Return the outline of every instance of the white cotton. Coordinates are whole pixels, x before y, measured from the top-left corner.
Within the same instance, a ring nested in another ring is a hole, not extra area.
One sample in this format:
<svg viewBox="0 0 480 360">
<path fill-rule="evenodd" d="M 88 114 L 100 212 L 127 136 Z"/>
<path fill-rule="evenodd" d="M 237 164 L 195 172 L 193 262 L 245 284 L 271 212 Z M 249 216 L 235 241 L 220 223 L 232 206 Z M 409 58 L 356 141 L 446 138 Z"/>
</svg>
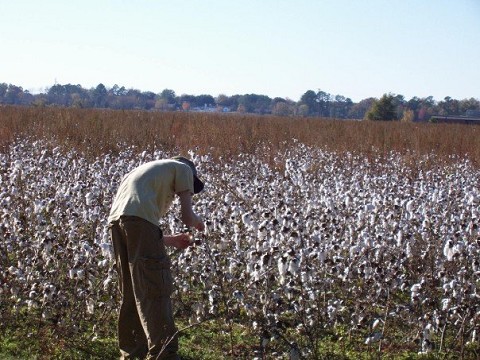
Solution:
<svg viewBox="0 0 480 360">
<path fill-rule="evenodd" d="M 68 275 L 70 279 L 74 279 L 76 274 L 76 270 L 74 269 L 70 269 Z"/>
<path fill-rule="evenodd" d="M 450 298 L 445 298 L 441 300 L 442 304 L 442 311 L 446 311 L 448 310 L 450 306 L 451 300 Z"/>
<path fill-rule="evenodd" d="M 358 254 L 361 253 L 362 247 L 358 245 L 353 245 L 355 246 L 351 246 L 349 250 L 350 257 L 353 257 Z"/>
<path fill-rule="evenodd" d="M 407 258 L 411 258 L 413 256 L 412 251 L 412 249 L 410 243 L 407 243 L 405 251 Z"/>
<path fill-rule="evenodd" d="M 443 253 L 445 257 L 446 257 L 448 261 L 452 261 L 453 259 L 454 253 L 453 242 L 452 240 L 448 240 L 445 244 L 443 249 Z"/>
<path fill-rule="evenodd" d="M 85 278 L 85 271 L 83 269 L 79 269 L 76 271 L 76 275 L 79 280 L 80 278 L 80 280 Z"/>
<path fill-rule="evenodd" d="M 98 261 L 97 266 L 100 268 L 107 267 L 109 263 L 109 260 L 105 259 Z"/>
<path fill-rule="evenodd" d="M 411 300 L 414 301 L 419 296 L 420 292 L 420 291 L 422 287 L 420 283 L 417 283 L 412 286 L 410 290 L 411 290 Z"/>
<path fill-rule="evenodd" d="M 288 265 L 287 264 L 287 259 L 284 257 L 280 257 L 277 263 L 278 269 L 280 276 L 284 276 L 286 273 Z"/>
<path fill-rule="evenodd" d="M 396 241 L 396 245 L 399 247 L 401 247 L 403 242 L 403 234 L 402 230 L 399 230 L 396 235 L 395 239 Z"/>
<path fill-rule="evenodd" d="M 87 313 L 90 314 L 94 314 L 95 304 L 94 300 L 92 298 L 88 298 L 86 304 L 87 302 Z"/>
<path fill-rule="evenodd" d="M 367 337 L 364 343 L 366 345 L 377 342 L 382 338 L 382 334 L 380 332 L 376 332 L 371 335 L 372 336 Z"/>
<path fill-rule="evenodd" d="M 292 275 L 296 275 L 298 273 L 299 269 L 299 260 L 296 258 L 292 258 L 288 263 L 288 270 Z"/>
<path fill-rule="evenodd" d="M 423 330 L 423 338 L 427 340 L 431 341 L 433 332 L 433 325 L 429 323 L 428 323 Z"/>
<path fill-rule="evenodd" d="M 111 244 L 109 243 L 103 242 L 99 244 L 99 245 L 101 249 L 102 256 L 106 258 L 112 259 L 114 255 L 113 254 L 113 249 Z"/>
<path fill-rule="evenodd" d="M 113 280 L 109 275 L 103 282 L 103 288 L 105 291 L 108 290 L 109 287 Z"/>
</svg>

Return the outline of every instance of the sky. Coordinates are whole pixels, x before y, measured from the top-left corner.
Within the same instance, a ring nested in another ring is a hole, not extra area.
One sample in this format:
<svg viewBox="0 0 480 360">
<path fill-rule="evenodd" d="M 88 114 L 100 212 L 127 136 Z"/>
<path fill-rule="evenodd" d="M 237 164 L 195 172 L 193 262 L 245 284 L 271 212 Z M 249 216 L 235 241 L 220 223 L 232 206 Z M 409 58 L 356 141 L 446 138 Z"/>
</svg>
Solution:
<svg viewBox="0 0 480 360">
<path fill-rule="evenodd" d="M 349 98 L 356 102 L 371 97 L 379 98 L 387 92 L 407 98 L 432 96 L 437 102 L 448 96 L 455 99 L 480 98 L 480 0 L 185 0 L 70 0 L 0 0 L 0 82 L 19 86 L 33 93 L 44 92 L 54 84 L 78 84 L 87 89 L 103 83 L 108 89 L 115 85 L 158 93 L 165 89 L 174 90 L 177 95 L 255 94 L 286 98 L 296 101 L 308 90 L 321 91 Z"/>
</svg>

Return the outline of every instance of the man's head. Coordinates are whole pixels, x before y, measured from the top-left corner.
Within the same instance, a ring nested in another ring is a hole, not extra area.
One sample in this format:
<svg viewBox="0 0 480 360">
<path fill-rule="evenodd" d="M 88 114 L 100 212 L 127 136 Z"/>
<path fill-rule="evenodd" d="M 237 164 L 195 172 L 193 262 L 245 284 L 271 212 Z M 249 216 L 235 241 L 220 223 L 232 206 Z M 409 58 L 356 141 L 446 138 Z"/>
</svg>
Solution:
<svg viewBox="0 0 480 360">
<path fill-rule="evenodd" d="M 184 157 L 180 156 L 176 156 L 172 158 L 172 159 L 183 163 L 187 165 L 191 168 L 193 174 L 194 180 L 194 193 L 196 194 L 200 192 L 204 189 L 204 184 L 198 177 L 196 168 L 193 162 L 190 160 Z"/>
</svg>

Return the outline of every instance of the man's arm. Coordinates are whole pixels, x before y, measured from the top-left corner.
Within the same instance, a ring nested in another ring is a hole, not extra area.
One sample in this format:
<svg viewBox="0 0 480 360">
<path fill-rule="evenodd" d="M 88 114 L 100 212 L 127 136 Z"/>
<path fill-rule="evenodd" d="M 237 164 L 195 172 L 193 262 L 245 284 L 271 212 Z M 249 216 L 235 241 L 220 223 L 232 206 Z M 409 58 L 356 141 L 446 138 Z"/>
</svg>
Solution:
<svg viewBox="0 0 480 360">
<path fill-rule="evenodd" d="M 195 214 L 192 208 L 192 197 L 191 192 L 187 190 L 176 194 L 180 197 L 181 211 L 181 219 L 184 224 L 190 227 L 194 227 L 198 230 L 203 231 L 205 227 L 202 219 L 199 215 Z"/>
</svg>

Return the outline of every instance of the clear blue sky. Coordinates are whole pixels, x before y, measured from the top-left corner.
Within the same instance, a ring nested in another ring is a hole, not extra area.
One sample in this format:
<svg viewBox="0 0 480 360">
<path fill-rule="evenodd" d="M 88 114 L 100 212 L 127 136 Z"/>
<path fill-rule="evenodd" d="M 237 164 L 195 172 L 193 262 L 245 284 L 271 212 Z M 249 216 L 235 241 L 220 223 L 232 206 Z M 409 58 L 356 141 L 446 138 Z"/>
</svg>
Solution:
<svg viewBox="0 0 480 360">
<path fill-rule="evenodd" d="M 0 0 L 0 81 L 20 86 L 33 92 L 43 91 L 54 84 L 79 84 L 86 89 L 102 83 L 108 88 L 117 85 L 158 93 L 167 88 L 175 91 L 177 95 L 192 94 L 228 95 L 252 93 L 298 100 L 308 90 L 322 90 L 333 95 L 342 95 L 356 101 L 371 97 L 380 97 L 385 93 L 402 94 L 405 98 L 433 96 L 437 102 L 447 96 L 457 99 L 480 98 L 480 0 L 240 0 L 236 1 L 216 0 L 155 0 L 76 0 Z"/>
</svg>

